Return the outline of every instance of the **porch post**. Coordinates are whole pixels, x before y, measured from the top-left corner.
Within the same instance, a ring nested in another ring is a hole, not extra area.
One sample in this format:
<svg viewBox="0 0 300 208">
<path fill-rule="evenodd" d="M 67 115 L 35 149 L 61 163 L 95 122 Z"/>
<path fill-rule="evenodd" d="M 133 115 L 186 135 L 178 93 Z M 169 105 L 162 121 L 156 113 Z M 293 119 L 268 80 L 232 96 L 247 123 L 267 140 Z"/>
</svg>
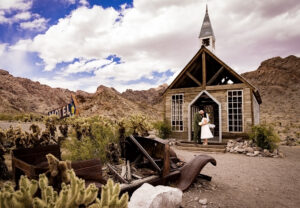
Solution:
<svg viewBox="0 0 300 208">
<path fill-rule="evenodd" d="M 221 107 L 221 103 L 218 104 L 219 112 L 219 143 L 223 142 L 222 141 L 222 114 Z"/>
</svg>

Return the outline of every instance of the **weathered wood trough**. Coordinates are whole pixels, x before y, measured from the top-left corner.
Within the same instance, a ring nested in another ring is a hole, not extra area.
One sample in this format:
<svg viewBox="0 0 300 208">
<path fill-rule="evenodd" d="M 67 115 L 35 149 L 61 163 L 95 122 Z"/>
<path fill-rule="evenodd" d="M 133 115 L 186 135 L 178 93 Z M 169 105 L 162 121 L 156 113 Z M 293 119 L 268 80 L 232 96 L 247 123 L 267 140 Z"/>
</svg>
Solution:
<svg viewBox="0 0 300 208">
<path fill-rule="evenodd" d="M 47 160 L 46 155 L 50 153 L 59 159 L 61 159 L 61 154 L 59 145 L 47 145 L 49 146 L 30 148 L 26 148 L 13 150 L 12 155 L 12 167 L 14 179 L 17 185 L 21 175 L 27 175 L 31 179 L 38 179 L 40 173 L 45 173 L 48 169 L 48 164 Z M 78 161 L 72 161 L 71 165 L 75 172 L 77 176 L 86 180 L 86 184 L 92 183 L 96 183 L 96 185 L 100 186 L 107 181 L 105 181 L 102 176 L 102 166 L 101 161 L 97 159 L 92 160 Z"/>
<path fill-rule="evenodd" d="M 114 178 L 115 181 L 121 183 L 121 192 L 132 192 L 146 182 L 155 185 L 161 184 L 165 185 L 170 183 L 182 190 L 186 190 L 194 181 L 199 176 L 211 181 L 211 177 L 199 174 L 203 167 L 208 163 L 216 165 L 216 160 L 210 156 L 204 155 L 200 155 L 193 158 L 190 162 L 186 163 L 178 159 L 175 152 L 171 149 L 166 141 L 159 139 L 151 139 L 149 138 L 129 136 L 120 144 L 121 148 L 122 156 L 126 162 L 123 164 L 113 164 L 107 163 L 107 175 Z M 14 150 L 12 154 L 12 165 L 15 181 L 17 182 L 21 175 L 25 174 L 30 178 L 37 179 L 39 174 L 46 172 L 48 167 L 46 156 L 49 152 L 59 159 L 61 158 L 60 149 L 56 144 L 48 146 L 35 148 Z M 98 188 L 105 184 L 107 178 L 102 175 L 102 165 L 100 160 L 94 159 L 95 160 L 77 161 L 73 161 L 71 165 L 77 176 L 86 180 L 86 184 L 95 183 Z"/>
</svg>

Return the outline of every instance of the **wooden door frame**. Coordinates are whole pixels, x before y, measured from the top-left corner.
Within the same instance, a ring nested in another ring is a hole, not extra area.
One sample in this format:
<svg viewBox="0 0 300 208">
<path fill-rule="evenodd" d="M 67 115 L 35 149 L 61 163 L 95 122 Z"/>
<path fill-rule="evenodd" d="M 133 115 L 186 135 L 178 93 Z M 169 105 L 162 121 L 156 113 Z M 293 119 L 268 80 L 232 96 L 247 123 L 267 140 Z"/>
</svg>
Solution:
<svg viewBox="0 0 300 208">
<path fill-rule="evenodd" d="M 194 103 L 198 100 L 203 93 L 204 93 L 210 97 L 218 106 L 219 112 L 219 141 L 221 144 L 222 140 L 222 119 L 221 104 L 218 100 L 213 97 L 210 93 L 205 90 L 203 90 L 189 103 L 188 108 L 188 140 L 191 141 L 192 139 L 192 127 L 191 120 L 192 122 L 191 113 L 191 108 Z"/>
</svg>

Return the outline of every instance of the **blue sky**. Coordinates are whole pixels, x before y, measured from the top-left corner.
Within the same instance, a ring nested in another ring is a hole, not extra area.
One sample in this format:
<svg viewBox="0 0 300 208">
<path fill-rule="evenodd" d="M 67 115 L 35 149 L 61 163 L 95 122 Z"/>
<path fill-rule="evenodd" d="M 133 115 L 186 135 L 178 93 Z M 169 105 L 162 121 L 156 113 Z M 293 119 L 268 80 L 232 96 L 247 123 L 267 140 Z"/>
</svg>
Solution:
<svg viewBox="0 0 300 208">
<path fill-rule="evenodd" d="M 184 0 L 137 0 L 131 1 L 117 0 L 0 0 L 0 68 L 5 69 L 15 76 L 25 77 L 51 86 L 93 92 L 101 85 L 113 87 L 120 91 L 128 89 L 147 89 L 165 83 L 170 83 L 174 78 L 200 48 L 197 37 L 200 30 L 204 15 L 206 1 Z M 283 2 L 279 0 L 261 0 L 246 1 L 230 0 L 226 1 L 216 0 L 208 1 L 210 17 L 216 37 L 216 54 L 239 73 L 256 69 L 263 60 L 276 56 L 284 57 L 292 54 L 299 56 L 300 52 L 300 28 L 295 26 L 300 24 L 300 6 L 297 0 L 288 0 Z"/>
</svg>

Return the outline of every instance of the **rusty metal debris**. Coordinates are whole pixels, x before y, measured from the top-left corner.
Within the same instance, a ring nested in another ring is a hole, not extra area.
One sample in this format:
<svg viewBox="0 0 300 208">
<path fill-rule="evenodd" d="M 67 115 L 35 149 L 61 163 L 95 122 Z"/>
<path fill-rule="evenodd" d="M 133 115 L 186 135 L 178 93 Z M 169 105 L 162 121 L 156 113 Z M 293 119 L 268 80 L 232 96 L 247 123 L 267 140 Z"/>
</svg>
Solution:
<svg viewBox="0 0 300 208">
<path fill-rule="evenodd" d="M 122 147 L 125 148 L 120 151 L 124 154 L 122 156 L 128 164 L 129 160 L 133 178 L 132 180 L 125 179 L 123 174 L 124 170 L 121 165 L 110 166 L 109 169 L 114 169 L 111 172 L 115 179 L 121 183 L 121 188 L 122 192 L 129 191 L 129 192 L 133 191 L 144 183 L 146 182 L 154 185 L 171 183 L 173 184 L 182 190 L 186 190 L 194 181 L 198 176 L 207 180 L 211 180 L 211 177 L 199 173 L 206 164 L 210 163 L 216 166 L 216 160 L 210 156 L 206 155 L 200 155 L 191 160 L 190 162 L 186 163 L 178 159 L 175 152 L 171 149 L 165 140 L 157 139 L 153 139 L 135 136 L 132 135 L 126 138 Z"/>
<path fill-rule="evenodd" d="M 60 160 L 61 158 L 60 147 L 57 145 L 49 145 L 43 147 L 27 148 L 17 149 L 12 151 L 12 166 L 14 179 L 17 185 L 21 175 L 26 174 L 29 178 L 34 179 L 38 179 L 39 174 L 44 173 L 48 171 L 48 164 L 47 160 L 46 155 L 50 153 L 51 154 Z M 87 185 L 93 182 L 100 185 L 107 182 L 102 176 L 102 165 L 101 161 L 97 159 L 92 159 L 94 160 L 76 161 L 71 162 L 71 166 L 74 170 L 77 176 L 86 180 Z"/>
<path fill-rule="evenodd" d="M 208 155 L 201 155 L 197 156 L 187 163 L 178 159 L 176 154 L 165 140 L 148 138 L 135 136 L 129 136 L 122 141 L 121 150 L 123 161 L 121 164 L 116 164 L 106 163 L 107 168 L 103 167 L 100 160 L 73 161 L 71 165 L 77 176 L 86 180 L 86 184 L 94 183 L 99 187 L 105 184 L 107 177 L 113 177 L 115 181 L 121 183 L 121 192 L 132 192 L 146 182 L 155 185 L 161 184 L 165 185 L 170 183 L 185 191 L 194 181 L 197 177 L 201 177 L 207 180 L 211 180 L 211 177 L 200 173 L 204 166 L 209 163 L 216 165 L 216 160 Z M 39 173 L 45 173 L 48 169 L 48 165 L 46 156 L 49 152 L 59 159 L 61 158 L 59 145 L 50 145 L 45 147 L 39 147 L 27 149 L 21 149 L 13 150 L 12 159 L 12 165 L 15 181 L 19 181 L 20 175 L 25 173 L 30 178 L 38 178 Z"/>
</svg>

